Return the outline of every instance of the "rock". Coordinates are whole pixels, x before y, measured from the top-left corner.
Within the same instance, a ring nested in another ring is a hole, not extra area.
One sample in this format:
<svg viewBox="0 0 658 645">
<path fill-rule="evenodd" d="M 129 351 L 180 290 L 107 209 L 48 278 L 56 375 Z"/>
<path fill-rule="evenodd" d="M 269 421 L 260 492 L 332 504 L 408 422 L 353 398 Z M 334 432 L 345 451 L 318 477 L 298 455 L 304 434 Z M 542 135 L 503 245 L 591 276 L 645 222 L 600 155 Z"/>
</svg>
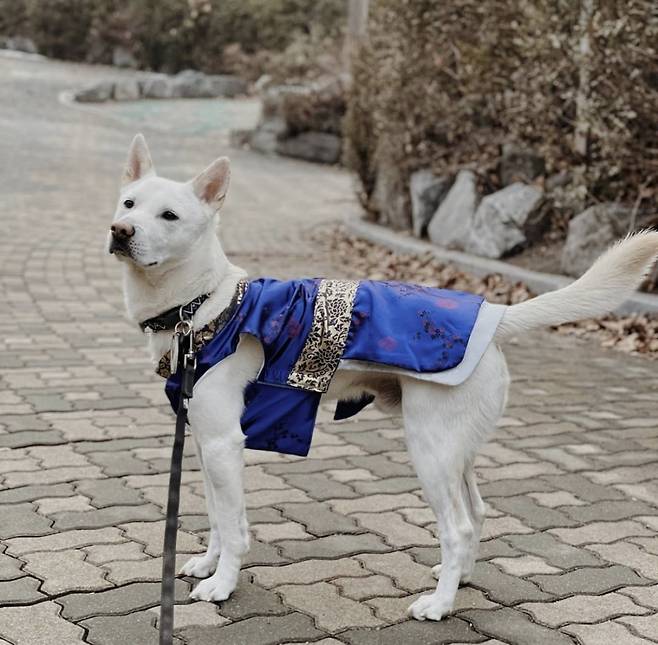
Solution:
<svg viewBox="0 0 658 645">
<path fill-rule="evenodd" d="M 454 183 L 443 200 L 438 207 L 428 226 L 428 236 L 433 243 L 444 247 L 454 248 L 464 250 L 470 235 L 472 223 L 479 197 L 477 190 L 476 174 L 469 170 L 463 170 L 458 173 Z"/>
<path fill-rule="evenodd" d="M 339 78 L 331 78 L 302 87 L 301 90 L 282 93 L 280 111 L 292 132 L 316 131 L 341 136 L 343 119 L 346 111 L 346 98 L 344 88 Z"/>
<path fill-rule="evenodd" d="M 279 140 L 286 136 L 288 130 L 285 121 L 280 117 L 269 117 L 262 121 L 250 137 L 249 142 L 250 147 L 256 151 L 268 154 L 276 153 Z"/>
<path fill-rule="evenodd" d="M 410 181 L 410 188 L 412 223 L 412 228 L 415 236 L 420 238 L 426 234 L 428 225 L 438 206 L 448 190 L 450 183 L 449 179 L 445 177 L 438 177 L 428 170 L 419 170 L 411 174 Z"/>
<path fill-rule="evenodd" d="M 658 264 L 655 264 L 653 268 L 650 272 L 646 282 L 647 288 L 645 289 L 649 292 L 658 291 Z"/>
<path fill-rule="evenodd" d="M 530 182 L 545 173 L 545 163 L 543 158 L 530 149 L 513 143 L 507 143 L 502 145 L 502 153 L 499 168 L 499 176 L 503 186 L 507 186 L 515 182 Z"/>
<path fill-rule="evenodd" d="M 290 94 L 301 94 L 305 92 L 304 85 L 298 85 L 290 84 L 288 85 L 277 85 L 268 87 L 264 92 L 262 99 L 262 106 L 263 114 L 265 118 L 273 116 L 283 117 L 283 105 L 285 97 Z"/>
<path fill-rule="evenodd" d="M 255 81 L 254 86 L 254 90 L 258 93 L 260 93 L 267 89 L 271 84 L 273 80 L 272 76 L 269 74 L 263 74 Z"/>
<path fill-rule="evenodd" d="M 172 98 L 210 98 L 219 96 L 230 97 L 246 93 L 248 88 L 247 83 L 238 77 L 231 75 L 206 75 L 201 72 L 190 70 L 186 70 L 174 76 L 170 76 L 162 74 L 152 74 L 137 80 L 123 80 L 108 84 L 114 86 L 113 92 L 107 93 L 108 83 L 99 83 L 83 90 L 76 95 L 80 101 L 104 101 L 113 98 L 117 100 L 135 100 L 141 98 L 163 99 Z"/>
<path fill-rule="evenodd" d="M 141 93 L 143 98 L 162 99 L 172 98 L 174 93 L 172 78 L 162 75 L 152 75 L 141 82 Z"/>
<path fill-rule="evenodd" d="M 229 132 L 229 146 L 236 148 L 241 148 L 249 144 L 250 140 L 254 133 L 254 129 L 234 129 Z"/>
<path fill-rule="evenodd" d="M 562 188 L 569 184 L 571 180 L 571 174 L 567 171 L 562 171 L 552 175 L 547 178 L 544 185 L 546 192 L 551 192 L 559 188 Z"/>
<path fill-rule="evenodd" d="M 112 99 L 114 90 L 114 82 L 108 81 L 101 81 L 76 92 L 74 95 L 74 99 L 79 102 L 103 102 Z"/>
<path fill-rule="evenodd" d="M 141 93 L 140 86 L 137 80 L 123 80 L 116 83 L 114 87 L 113 98 L 118 101 L 129 101 L 141 99 Z"/>
<path fill-rule="evenodd" d="M 116 46 L 112 52 L 112 64 L 118 67 L 135 69 L 139 66 L 136 58 L 129 50 L 121 46 Z"/>
<path fill-rule="evenodd" d="M 563 272 L 574 277 L 579 277 L 590 267 L 594 260 L 614 242 L 625 235 L 628 231 L 632 210 L 618 203 L 604 203 L 590 207 L 572 219 L 569 224 L 567 239 L 562 253 L 561 266 Z"/>
<path fill-rule="evenodd" d="M 342 145 L 341 138 L 335 135 L 321 132 L 305 132 L 289 138 L 279 140 L 275 151 L 282 155 L 303 159 L 307 161 L 329 164 L 335 164 L 340 160 Z"/>
<path fill-rule="evenodd" d="M 546 210 L 539 208 L 544 194 L 534 187 L 517 182 L 483 198 L 475 213 L 466 248 L 468 252 L 492 258 L 500 258 L 521 246 L 538 238 L 548 222 Z"/>
<path fill-rule="evenodd" d="M 38 53 L 38 50 L 33 40 L 29 38 L 21 36 L 16 36 L 14 37 L 8 37 L 0 40 L 0 47 L 9 50 L 33 54 Z"/>
<path fill-rule="evenodd" d="M 184 98 L 211 98 L 220 96 L 225 97 L 232 97 L 237 95 L 246 93 L 247 89 L 247 83 L 238 77 L 231 75 L 207 75 L 201 72 L 194 70 L 184 70 L 176 75 L 173 79 L 172 87 L 173 89 L 173 96 Z"/>
<path fill-rule="evenodd" d="M 231 98 L 242 94 L 246 94 L 248 87 L 246 82 L 242 79 L 233 75 L 213 75 L 207 77 L 214 96 Z"/>
<path fill-rule="evenodd" d="M 172 81 L 172 96 L 182 98 L 210 98 L 215 96 L 212 84 L 210 78 L 201 72 L 194 70 L 184 70 L 177 74 Z"/>
</svg>

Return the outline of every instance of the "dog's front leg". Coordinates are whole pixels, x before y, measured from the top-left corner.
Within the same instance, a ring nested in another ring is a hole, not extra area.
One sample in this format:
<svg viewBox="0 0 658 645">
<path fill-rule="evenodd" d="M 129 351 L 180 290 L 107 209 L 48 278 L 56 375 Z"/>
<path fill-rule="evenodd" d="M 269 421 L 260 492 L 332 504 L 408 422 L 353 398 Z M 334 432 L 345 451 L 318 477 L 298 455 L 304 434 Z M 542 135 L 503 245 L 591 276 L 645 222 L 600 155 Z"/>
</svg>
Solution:
<svg viewBox="0 0 658 645">
<path fill-rule="evenodd" d="M 191 558 L 186 563 L 180 570 L 180 574 L 199 578 L 206 578 L 216 571 L 218 560 L 220 555 L 221 543 L 219 527 L 216 512 L 216 504 L 214 490 L 204 463 L 201 447 L 198 440 L 194 436 L 197 454 L 201 467 L 204 479 L 204 487 L 207 511 L 209 520 L 210 532 L 206 553 L 201 556 L 195 556 Z"/>
<path fill-rule="evenodd" d="M 221 551 L 214 574 L 200 583 L 191 594 L 192 599 L 211 601 L 221 601 L 227 599 L 236 587 L 242 559 L 249 547 L 249 536 L 247 527 L 243 483 L 243 457 L 242 434 L 239 424 L 227 436 L 201 444 L 202 453 L 210 490 L 210 502 L 214 507 L 214 514 L 218 531 L 221 531 Z M 215 552 L 212 535 L 207 554 L 210 566 Z"/>
<path fill-rule="evenodd" d="M 249 539 L 243 482 L 244 462 L 244 437 L 240 424 L 244 405 L 243 393 L 248 381 L 254 377 L 260 365 L 260 356 L 257 352 L 241 351 L 242 344 L 237 352 L 220 363 L 196 384 L 190 406 L 189 414 L 192 431 L 197 442 L 204 471 L 210 524 L 216 528 L 211 533 L 209 546 L 203 563 L 207 568 L 207 574 L 214 567 L 213 558 L 219 551 L 219 539 L 221 535 L 221 549 L 214 574 L 200 583 L 191 593 L 193 600 L 222 601 L 229 597 L 236 586 L 242 559 L 249 547 Z"/>
</svg>

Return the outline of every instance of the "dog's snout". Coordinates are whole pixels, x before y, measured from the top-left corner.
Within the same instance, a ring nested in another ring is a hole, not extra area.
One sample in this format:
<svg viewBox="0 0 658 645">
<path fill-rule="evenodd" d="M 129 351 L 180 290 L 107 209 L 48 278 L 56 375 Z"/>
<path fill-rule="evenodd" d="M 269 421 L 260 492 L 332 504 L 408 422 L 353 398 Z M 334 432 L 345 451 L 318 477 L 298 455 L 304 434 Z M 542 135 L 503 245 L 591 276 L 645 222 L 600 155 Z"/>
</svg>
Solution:
<svg viewBox="0 0 658 645">
<path fill-rule="evenodd" d="M 126 222 L 118 222 L 111 225 L 110 229 L 112 234 L 114 238 L 120 241 L 124 241 L 131 237 L 135 234 L 135 230 L 133 226 Z"/>
</svg>

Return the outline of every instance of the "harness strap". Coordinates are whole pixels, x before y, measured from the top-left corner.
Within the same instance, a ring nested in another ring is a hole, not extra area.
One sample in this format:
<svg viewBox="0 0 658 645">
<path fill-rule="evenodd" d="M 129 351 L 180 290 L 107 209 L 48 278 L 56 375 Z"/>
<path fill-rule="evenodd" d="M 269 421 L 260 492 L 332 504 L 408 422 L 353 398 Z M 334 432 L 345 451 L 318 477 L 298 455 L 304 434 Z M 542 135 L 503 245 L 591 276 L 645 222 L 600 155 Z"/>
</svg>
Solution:
<svg viewBox="0 0 658 645">
<path fill-rule="evenodd" d="M 159 645 L 172 645 L 173 641 L 177 536 L 182 464 L 187 418 L 188 399 L 192 397 L 192 389 L 194 380 L 195 364 L 192 342 L 192 333 L 178 334 L 178 368 L 183 370 L 183 374 L 177 412 L 175 434 L 171 460 L 168 498 L 164 539 L 161 593 L 161 607 L 159 625 Z"/>
</svg>

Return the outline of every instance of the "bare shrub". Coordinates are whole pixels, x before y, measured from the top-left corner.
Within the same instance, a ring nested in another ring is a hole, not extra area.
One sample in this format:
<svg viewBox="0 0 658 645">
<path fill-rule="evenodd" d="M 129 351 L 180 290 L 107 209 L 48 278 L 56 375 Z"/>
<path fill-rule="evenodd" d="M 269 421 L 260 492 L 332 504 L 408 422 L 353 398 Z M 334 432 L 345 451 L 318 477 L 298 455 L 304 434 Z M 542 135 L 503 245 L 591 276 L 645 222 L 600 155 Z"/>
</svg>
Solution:
<svg viewBox="0 0 658 645">
<path fill-rule="evenodd" d="M 346 161 L 360 175 L 363 201 L 370 206 L 380 150 L 387 149 L 406 184 L 411 171 L 430 166 L 439 174 L 453 173 L 457 167 L 470 166 L 479 172 L 485 191 L 497 189 L 496 166 L 503 141 L 527 144 L 545 157 L 548 175 L 568 168 L 570 180 L 554 192 L 555 203 L 569 215 L 598 200 L 635 201 L 642 186 L 641 206 L 649 205 L 655 194 L 658 154 L 655 134 L 658 130 L 658 12 L 653 0 L 515 0 L 433 2 L 429 0 L 374 0 L 369 25 L 369 37 L 354 60 L 354 82 L 349 101 L 346 132 L 349 142 Z M 584 151 L 575 144 L 577 117 L 586 142 Z M 592 15 L 584 21 L 581 12 L 583 2 L 593 3 Z M 584 34 L 590 47 L 587 56 L 581 53 Z"/>
</svg>

